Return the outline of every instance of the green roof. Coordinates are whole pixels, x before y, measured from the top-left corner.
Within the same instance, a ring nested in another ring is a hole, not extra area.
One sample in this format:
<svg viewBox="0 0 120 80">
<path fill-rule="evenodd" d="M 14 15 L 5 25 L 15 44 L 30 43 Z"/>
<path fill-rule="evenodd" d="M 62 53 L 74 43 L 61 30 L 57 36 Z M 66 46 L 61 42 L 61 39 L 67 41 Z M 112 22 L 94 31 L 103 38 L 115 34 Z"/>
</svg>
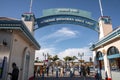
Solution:
<svg viewBox="0 0 120 80">
<path fill-rule="evenodd" d="M 90 48 L 92 50 L 93 50 L 98 47 L 99 47 L 112 40 L 118 38 L 116 37 L 120 37 L 120 27 L 119 27 L 112 32 L 97 42 L 93 44 Z"/>
</svg>

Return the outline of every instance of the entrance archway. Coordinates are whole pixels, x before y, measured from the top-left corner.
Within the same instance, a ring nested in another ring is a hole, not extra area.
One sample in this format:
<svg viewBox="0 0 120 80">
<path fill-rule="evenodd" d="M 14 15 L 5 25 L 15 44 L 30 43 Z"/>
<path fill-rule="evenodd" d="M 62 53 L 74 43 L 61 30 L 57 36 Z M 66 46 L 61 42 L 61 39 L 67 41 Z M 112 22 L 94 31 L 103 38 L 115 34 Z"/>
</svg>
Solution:
<svg viewBox="0 0 120 80">
<path fill-rule="evenodd" d="M 89 14 L 89 12 L 85 12 L 80 10 L 74 9 L 67 9 L 61 8 L 63 9 L 54 9 L 48 10 L 45 12 L 46 14 L 39 18 L 36 18 L 36 21 L 38 25 L 38 27 L 33 30 L 37 30 L 37 29 L 51 25 L 58 24 L 72 24 L 81 26 L 89 28 L 97 32 L 99 32 L 99 29 L 98 22 L 92 19 L 91 18 L 90 16 L 92 15 L 88 16 Z"/>
</svg>

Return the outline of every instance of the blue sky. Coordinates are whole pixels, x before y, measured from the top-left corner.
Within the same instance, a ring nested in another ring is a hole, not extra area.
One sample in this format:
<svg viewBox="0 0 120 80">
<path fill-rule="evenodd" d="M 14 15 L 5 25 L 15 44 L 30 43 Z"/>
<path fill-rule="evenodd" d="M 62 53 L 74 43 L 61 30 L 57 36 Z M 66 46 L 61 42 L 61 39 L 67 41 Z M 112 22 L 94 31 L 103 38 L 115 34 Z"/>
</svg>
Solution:
<svg viewBox="0 0 120 80">
<path fill-rule="evenodd" d="M 92 56 L 92 52 L 88 49 L 92 42 L 93 43 L 97 41 L 98 41 L 98 34 L 97 32 L 85 27 L 71 24 L 56 24 L 58 25 L 53 25 L 44 27 L 39 29 L 35 31 L 35 37 L 41 46 L 41 50 L 37 51 L 36 52 L 36 57 L 39 57 L 40 60 L 43 60 L 44 58 L 42 55 L 43 52 L 46 53 L 53 55 L 57 54 L 61 59 L 66 56 L 77 56 L 79 51 L 80 53 L 84 52 L 85 54 L 84 59 L 89 61 L 89 57 Z M 99 0 L 33 0 L 32 12 L 34 13 L 36 18 L 40 18 L 43 15 L 42 12 L 44 9 L 57 8 L 71 8 L 83 10 L 88 11 L 92 13 L 92 19 L 98 21 L 99 17 L 101 16 L 100 11 L 99 4 Z M 20 19 L 22 14 L 26 12 L 29 12 L 30 0 L 0 0 L 0 16 L 10 17 Z M 120 5 L 119 6 L 120 1 L 118 0 L 110 0 L 112 1 L 106 0 L 101 0 L 102 2 L 103 12 L 104 16 L 110 16 L 112 20 L 113 28 L 115 28 L 120 25 L 120 9 L 119 11 Z"/>
</svg>

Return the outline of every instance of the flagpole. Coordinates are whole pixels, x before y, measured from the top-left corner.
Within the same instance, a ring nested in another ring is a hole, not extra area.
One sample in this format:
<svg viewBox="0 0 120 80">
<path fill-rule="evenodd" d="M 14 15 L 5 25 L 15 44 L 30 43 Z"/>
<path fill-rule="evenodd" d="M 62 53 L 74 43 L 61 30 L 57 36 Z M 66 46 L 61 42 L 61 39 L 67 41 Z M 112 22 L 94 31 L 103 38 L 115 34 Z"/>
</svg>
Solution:
<svg viewBox="0 0 120 80">
<path fill-rule="evenodd" d="M 31 14 L 32 10 L 32 6 L 33 0 L 31 0 L 30 5 L 30 9 L 29 11 Z"/>
<path fill-rule="evenodd" d="M 99 0 L 99 4 L 100 8 L 101 16 L 103 16 L 103 12 L 101 0 Z"/>
</svg>

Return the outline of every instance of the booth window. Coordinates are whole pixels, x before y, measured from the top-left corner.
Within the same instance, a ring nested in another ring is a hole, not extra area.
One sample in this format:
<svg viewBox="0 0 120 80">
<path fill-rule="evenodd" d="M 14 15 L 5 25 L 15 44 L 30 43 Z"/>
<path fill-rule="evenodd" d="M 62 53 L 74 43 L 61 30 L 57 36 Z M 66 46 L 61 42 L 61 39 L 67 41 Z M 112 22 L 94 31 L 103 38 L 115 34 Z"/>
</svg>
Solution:
<svg viewBox="0 0 120 80">
<path fill-rule="evenodd" d="M 97 58 L 102 58 L 103 57 L 102 52 L 98 51 L 100 52 L 97 52 Z"/>
<path fill-rule="evenodd" d="M 113 46 L 108 49 L 108 53 L 107 53 L 109 61 L 110 67 L 112 71 L 120 71 L 120 55 L 119 50 L 115 47 Z"/>
<path fill-rule="evenodd" d="M 100 69 L 104 69 L 104 64 L 102 52 L 98 51 L 96 56 L 98 64 L 100 68 Z"/>
<path fill-rule="evenodd" d="M 110 55 L 119 54 L 119 52 L 117 48 L 113 46 L 108 49 L 108 55 L 107 53 L 108 57 Z"/>
</svg>

